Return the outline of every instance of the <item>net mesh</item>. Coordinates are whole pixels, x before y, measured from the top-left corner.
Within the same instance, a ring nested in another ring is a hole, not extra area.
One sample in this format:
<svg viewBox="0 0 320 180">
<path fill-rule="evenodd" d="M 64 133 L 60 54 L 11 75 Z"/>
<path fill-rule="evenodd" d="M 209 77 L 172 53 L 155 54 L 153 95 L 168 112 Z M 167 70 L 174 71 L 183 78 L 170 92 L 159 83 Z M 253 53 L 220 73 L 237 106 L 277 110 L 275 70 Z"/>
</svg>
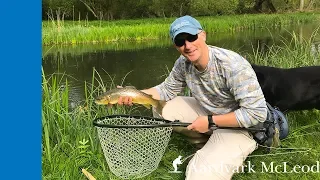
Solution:
<svg viewBox="0 0 320 180">
<path fill-rule="evenodd" d="M 168 144 L 173 127 L 140 128 L 117 128 L 97 127 L 99 139 L 108 165 L 112 173 L 124 179 L 132 179 L 144 177 L 149 174 L 157 168 Z M 115 117 L 109 118 L 107 117 L 96 122 L 100 124 L 117 125 L 147 125 L 160 124 L 164 122 L 144 118 L 122 117 Z"/>
</svg>

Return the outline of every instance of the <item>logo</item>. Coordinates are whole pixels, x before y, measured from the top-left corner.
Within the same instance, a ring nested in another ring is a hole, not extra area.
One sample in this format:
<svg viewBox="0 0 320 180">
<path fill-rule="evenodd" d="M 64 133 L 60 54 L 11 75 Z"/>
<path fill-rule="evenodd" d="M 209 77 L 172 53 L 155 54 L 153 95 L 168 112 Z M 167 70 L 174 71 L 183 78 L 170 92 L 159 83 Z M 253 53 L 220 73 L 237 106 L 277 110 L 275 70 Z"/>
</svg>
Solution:
<svg viewBox="0 0 320 180">
<path fill-rule="evenodd" d="M 170 171 L 169 173 L 182 173 L 182 171 L 178 171 L 178 167 L 177 166 L 181 164 L 182 164 L 181 158 L 183 157 L 180 155 L 179 154 L 178 158 L 176 158 L 172 163 L 173 168 L 174 166 L 174 171 Z"/>
</svg>

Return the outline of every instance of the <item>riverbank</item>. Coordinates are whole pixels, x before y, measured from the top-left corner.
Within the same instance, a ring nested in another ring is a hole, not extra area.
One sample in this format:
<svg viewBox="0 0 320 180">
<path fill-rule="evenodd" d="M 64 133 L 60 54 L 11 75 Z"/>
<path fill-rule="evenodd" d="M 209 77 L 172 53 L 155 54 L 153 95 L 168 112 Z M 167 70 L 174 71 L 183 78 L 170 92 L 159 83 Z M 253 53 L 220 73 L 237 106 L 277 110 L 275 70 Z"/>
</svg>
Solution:
<svg viewBox="0 0 320 180">
<path fill-rule="evenodd" d="M 86 179 L 80 170 L 85 167 L 96 179 L 118 179 L 109 169 L 99 141 L 96 128 L 92 124 L 93 119 L 103 116 L 113 114 L 137 114 L 133 108 L 116 108 L 110 109 L 103 106 L 97 106 L 93 100 L 99 93 L 113 87 L 117 84 L 123 85 L 118 81 L 111 81 L 115 84 L 104 84 L 100 75 L 93 69 L 92 78 L 91 82 L 83 82 L 85 86 L 84 101 L 76 107 L 71 108 L 69 104 L 70 91 L 68 78 L 64 78 L 63 75 L 56 74 L 48 76 L 43 71 L 42 82 L 42 179 L 46 180 L 53 179 Z M 272 150 L 270 154 L 266 154 L 262 146 L 247 159 L 245 164 L 255 165 L 245 173 L 236 174 L 233 178 L 234 180 L 253 179 L 269 180 L 270 179 L 298 179 L 302 180 L 319 179 L 320 175 L 316 169 L 312 169 L 320 158 L 320 145 L 319 141 L 320 135 L 320 125 L 318 121 L 320 118 L 320 111 L 315 110 L 309 111 L 289 112 L 287 115 L 290 127 L 290 132 L 288 137 L 282 141 L 282 148 Z M 246 58 L 256 64 L 290 68 L 291 67 L 310 65 L 319 65 L 319 54 L 313 54 L 310 50 L 310 39 L 302 40 L 297 36 L 294 33 L 292 39 L 283 42 L 287 46 L 272 46 L 267 54 L 254 53 Z M 196 151 L 195 147 L 187 142 L 183 137 L 177 134 L 173 134 L 165 153 L 157 169 L 144 179 L 150 180 L 157 179 L 167 179 L 180 180 L 184 179 L 184 174 L 187 163 L 184 163 L 177 168 L 184 173 L 169 173 L 173 170 L 172 161 L 180 155 L 184 158 L 190 155 Z M 294 167 L 304 167 L 303 169 Z M 110 80 L 113 77 L 111 73 Z"/>
<path fill-rule="evenodd" d="M 124 20 L 114 21 L 42 21 L 42 42 L 44 46 L 52 45 L 73 44 L 102 43 L 106 44 L 115 42 L 126 41 L 141 41 L 154 40 L 166 38 L 168 39 L 168 29 L 170 25 L 175 18 L 159 18 L 155 19 Z M 289 25 L 306 23 L 320 21 L 320 13 L 289 13 L 285 14 L 265 14 L 224 16 L 210 17 L 196 17 L 200 22 L 207 33 L 226 32 L 235 32 L 247 29 L 270 28 L 278 28 Z"/>
</svg>

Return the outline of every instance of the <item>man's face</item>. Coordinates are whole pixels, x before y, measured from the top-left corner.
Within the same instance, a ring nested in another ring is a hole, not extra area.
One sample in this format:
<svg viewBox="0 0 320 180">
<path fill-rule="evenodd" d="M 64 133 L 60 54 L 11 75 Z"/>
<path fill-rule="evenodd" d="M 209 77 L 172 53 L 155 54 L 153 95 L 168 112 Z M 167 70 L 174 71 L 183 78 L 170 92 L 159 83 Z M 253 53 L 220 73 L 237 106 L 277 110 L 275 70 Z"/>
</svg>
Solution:
<svg viewBox="0 0 320 180">
<path fill-rule="evenodd" d="M 193 63 L 197 64 L 203 55 L 204 47 L 206 46 L 205 39 L 206 37 L 205 32 L 201 31 L 200 33 L 196 35 L 192 35 L 187 33 L 182 33 L 177 35 L 174 42 L 175 42 L 175 46 L 180 53 L 190 61 Z"/>
</svg>

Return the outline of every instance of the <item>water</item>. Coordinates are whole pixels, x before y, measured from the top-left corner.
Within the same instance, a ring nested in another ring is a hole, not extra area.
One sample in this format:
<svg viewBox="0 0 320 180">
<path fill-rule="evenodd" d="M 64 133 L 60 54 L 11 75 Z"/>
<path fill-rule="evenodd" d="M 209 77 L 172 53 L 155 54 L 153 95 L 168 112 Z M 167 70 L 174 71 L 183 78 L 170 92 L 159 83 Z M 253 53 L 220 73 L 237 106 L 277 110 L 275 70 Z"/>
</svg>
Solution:
<svg viewBox="0 0 320 180">
<path fill-rule="evenodd" d="M 145 42 L 126 42 L 110 44 L 95 44 L 71 46 L 51 47 L 43 47 L 43 59 L 42 63 L 44 71 L 47 76 L 53 73 L 57 73 L 64 74 L 68 79 L 70 94 L 70 101 L 73 106 L 79 105 L 84 99 L 84 82 L 92 82 L 93 68 L 97 70 L 106 84 L 110 84 L 112 81 L 116 84 L 132 85 L 140 89 L 148 88 L 158 84 L 164 80 L 166 74 L 172 67 L 179 54 L 168 39 L 164 40 L 156 40 Z M 245 31 L 233 33 L 207 33 L 207 43 L 211 45 L 233 50 L 243 55 L 247 53 L 252 53 L 253 49 L 259 48 L 261 52 L 267 51 L 269 46 L 274 44 L 281 45 L 281 40 L 291 38 L 293 32 L 300 38 L 309 39 L 319 24 L 307 24 L 306 25 L 294 26 L 275 29 L 263 29 L 252 31 Z M 320 38 L 318 32 L 318 36 L 314 38 L 312 46 L 310 50 L 319 56 L 320 50 Z"/>
</svg>

